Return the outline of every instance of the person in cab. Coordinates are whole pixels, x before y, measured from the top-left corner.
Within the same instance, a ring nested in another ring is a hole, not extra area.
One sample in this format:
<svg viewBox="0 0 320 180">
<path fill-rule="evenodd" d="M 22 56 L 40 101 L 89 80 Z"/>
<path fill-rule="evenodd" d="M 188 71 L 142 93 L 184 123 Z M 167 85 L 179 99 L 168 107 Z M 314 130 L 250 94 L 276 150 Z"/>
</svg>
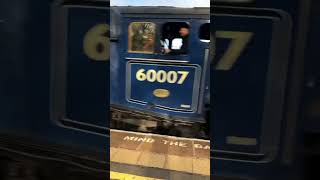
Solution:
<svg viewBox="0 0 320 180">
<path fill-rule="evenodd" d="M 190 31 L 189 26 L 182 26 L 179 31 L 181 38 L 176 38 L 172 40 L 171 48 L 169 48 L 169 40 L 167 39 L 164 40 L 163 45 L 164 50 L 163 50 L 165 54 L 174 55 L 176 55 L 187 54 L 188 52 L 189 35 Z"/>
</svg>

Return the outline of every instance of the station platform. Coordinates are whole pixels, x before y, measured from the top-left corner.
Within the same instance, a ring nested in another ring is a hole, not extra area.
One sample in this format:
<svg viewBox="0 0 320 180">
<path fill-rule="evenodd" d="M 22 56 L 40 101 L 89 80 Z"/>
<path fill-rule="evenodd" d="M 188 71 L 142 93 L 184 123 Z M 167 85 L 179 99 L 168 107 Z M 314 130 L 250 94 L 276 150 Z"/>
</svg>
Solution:
<svg viewBox="0 0 320 180">
<path fill-rule="evenodd" d="M 119 130 L 110 130 L 110 175 L 110 179 L 124 179 L 123 177 L 128 177 L 126 179 L 146 180 L 175 179 L 210 179 L 210 142 L 207 140 L 185 138 L 154 134 L 125 131 Z"/>
</svg>

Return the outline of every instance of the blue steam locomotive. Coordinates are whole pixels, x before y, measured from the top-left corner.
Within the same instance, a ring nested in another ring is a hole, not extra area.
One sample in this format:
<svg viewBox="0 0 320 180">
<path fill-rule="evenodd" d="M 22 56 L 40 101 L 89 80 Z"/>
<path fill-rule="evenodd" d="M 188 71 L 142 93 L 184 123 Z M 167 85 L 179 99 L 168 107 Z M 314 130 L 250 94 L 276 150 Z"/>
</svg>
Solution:
<svg viewBox="0 0 320 180">
<path fill-rule="evenodd" d="M 212 59 L 210 56 L 210 8 L 204 8 L 149 7 L 111 7 L 111 33 L 110 38 L 111 42 L 110 81 L 110 100 L 112 116 L 111 125 L 112 128 L 120 128 L 131 129 L 141 131 L 148 131 L 166 133 L 173 135 L 189 136 L 193 137 L 200 136 L 199 131 L 205 136 L 205 129 L 200 128 L 206 126 L 208 119 L 210 100 L 209 90 L 210 84 L 210 66 Z M 186 28 L 188 33 L 185 39 L 181 34 L 181 29 Z M 166 53 L 164 49 L 171 49 L 173 53 Z"/>
</svg>

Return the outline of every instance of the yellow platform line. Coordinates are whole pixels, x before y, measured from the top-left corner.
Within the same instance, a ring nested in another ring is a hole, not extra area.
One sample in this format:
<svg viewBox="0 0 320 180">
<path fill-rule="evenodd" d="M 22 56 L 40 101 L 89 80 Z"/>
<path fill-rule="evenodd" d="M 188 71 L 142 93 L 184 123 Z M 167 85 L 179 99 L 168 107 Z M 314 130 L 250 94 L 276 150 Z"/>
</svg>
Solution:
<svg viewBox="0 0 320 180">
<path fill-rule="evenodd" d="M 120 173 L 112 171 L 110 171 L 110 180 L 162 180 L 164 179 L 159 179 L 148 177 L 133 175 L 132 174 Z"/>
</svg>

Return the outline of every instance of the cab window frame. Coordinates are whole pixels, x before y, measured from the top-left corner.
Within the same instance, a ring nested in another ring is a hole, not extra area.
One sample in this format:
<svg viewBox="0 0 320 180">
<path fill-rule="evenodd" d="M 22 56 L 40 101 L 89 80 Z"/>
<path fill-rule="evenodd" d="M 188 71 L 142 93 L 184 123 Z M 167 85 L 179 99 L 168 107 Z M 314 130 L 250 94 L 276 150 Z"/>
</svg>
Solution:
<svg viewBox="0 0 320 180">
<path fill-rule="evenodd" d="M 155 54 L 157 45 L 156 42 L 157 28 L 157 24 L 155 22 L 149 21 L 133 21 L 129 23 L 128 28 L 128 35 L 127 52 L 130 53 L 136 53 L 151 54 Z M 132 36 L 132 25 L 137 23 L 152 24 L 154 32 L 153 33 L 153 37 L 152 37 L 154 42 L 153 42 L 152 46 L 152 50 L 150 51 L 146 51 L 132 50 L 132 45 L 133 41 Z"/>
<path fill-rule="evenodd" d="M 200 41 L 201 42 L 205 43 L 209 43 L 211 42 L 210 35 L 210 23 L 204 23 L 202 24 L 201 24 L 198 30 L 198 37 Z M 209 27 L 208 36 L 209 36 L 208 39 L 206 39 L 202 38 L 201 32 L 202 34 L 203 32 L 203 28 L 207 28 L 204 26 L 208 26 Z"/>
</svg>

